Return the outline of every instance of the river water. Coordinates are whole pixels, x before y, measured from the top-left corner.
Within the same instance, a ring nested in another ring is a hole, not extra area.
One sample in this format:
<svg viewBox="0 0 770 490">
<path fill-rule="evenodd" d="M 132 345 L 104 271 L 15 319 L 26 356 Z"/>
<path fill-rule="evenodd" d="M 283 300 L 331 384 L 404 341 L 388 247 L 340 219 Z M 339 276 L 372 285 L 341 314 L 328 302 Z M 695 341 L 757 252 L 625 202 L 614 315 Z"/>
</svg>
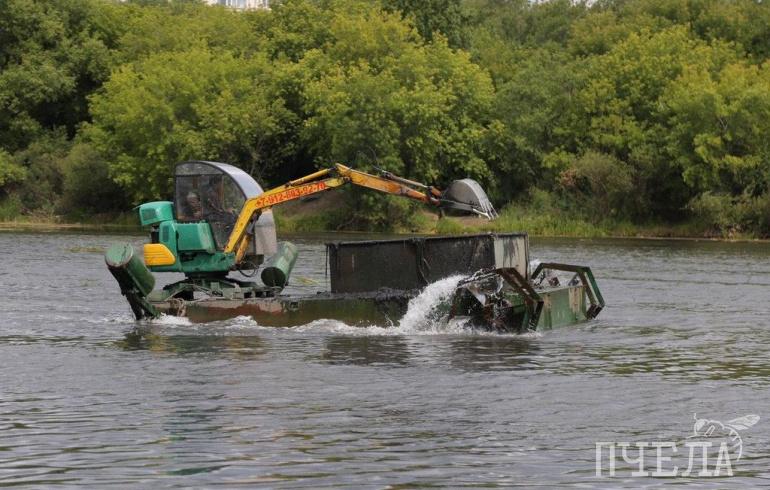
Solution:
<svg viewBox="0 0 770 490">
<path fill-rule="evenodd" d="M 705 488 L 770 485 L 770 244 L 624 240 L 531 240 L 533 258 L 592 266 L 608 305 L 597 320 L 549 332 L 519 336 L 475 333 L 427 321 L 421 312 L 430 298 L 410 310 L 410 320 L 403 325 L 357 328 L 324 319 L 296 328 L 263 328 L 246 318 L 210 324 L 193 324 L 169 318 L 142 324 L 142 337 L 100 254 L 113 242 L 143 243 L 143 236 L 0 233 L 0 486 L 123 488 L 280 487 L 400 488 L 430 486 L 655 488 L 675 484 Z M 695 418 L 725 423 L 748 415 L 730 437 L 731 451 L 741 442 L 741 457 L 715 477 L 700 473 L 702 464 L 683 477 L 682 460 L 676 477 L 653 476 L 655 450 L 643 452 L 647 476 L 634 476 L 639 444 L 669 441 L 679 449 L 661 468 L 671 471 L 679 456 L 687 460 L 686 440 L 693 435 Z M 322 240 L 297 238 L 302 256 L 293 277 L 295 292 L 326 288 Z M 630 444 L 626 460 L 608 457 L 609 444 Z M 610 459 L 616 464 L 615 475 L 609 475 Z M 175 277 L 158 277 L 163 284 Z"/>
</svg>

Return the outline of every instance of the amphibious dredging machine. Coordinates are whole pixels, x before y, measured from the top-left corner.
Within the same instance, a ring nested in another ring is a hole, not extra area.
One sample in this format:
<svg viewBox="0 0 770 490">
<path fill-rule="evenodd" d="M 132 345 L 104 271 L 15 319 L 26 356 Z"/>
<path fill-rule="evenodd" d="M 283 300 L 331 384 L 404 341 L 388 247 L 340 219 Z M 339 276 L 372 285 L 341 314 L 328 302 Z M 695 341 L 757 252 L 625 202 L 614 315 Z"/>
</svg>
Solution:
<svg viewBox="0 0 770 490">
<path fill-rule="evenodd" d="M 141 225 L 149 229 L 150 242 L 143 246 L 143 259 L 130 244 L 112 245 L 105 254 L 106 264 L 117 281 L 137 320 L 157 317 L 162 314 L 186 316 L 196 323 L 248 315 L 265 326 L 292 326 L 323 318 L 339 320 L 349 324 L 381 325 L 394 324 L 405 314 L 410 299 L 431 283 L 450 276 L 464 275 L 445 307 L 448 318 L 458 318 L 475 327 L 514 332 L 551 328 L 595 317 L 605 304 L 589 267 L 550 263 L 530 264 L 528 236 L 522 233 L 490 234 L 329 243 L 326 248 L 331 290 L 311 295 L 282 295 L 298 256 L 296 247 L 289 242 L 278 242 L 271 207 L 349 184 L 409 198 L 446 210 L 494 219 L 497 215 L 484 190 L 472 179 L 456 180 L 444 191 L 379 170 L 376 176 L 338 164 L 265 192 L 249 174 L 229 164 L 205 161 L 189 161 L 176 164 L 174 180 L 174 201 L 148 202 L 137 207 Z M 182 272 L 186 278 L 156 290 L 153 272 Z M 240 271 L 251 277 L 261 268 L 260 283 L 231 276 L 231 272 Z"/>
</svg>

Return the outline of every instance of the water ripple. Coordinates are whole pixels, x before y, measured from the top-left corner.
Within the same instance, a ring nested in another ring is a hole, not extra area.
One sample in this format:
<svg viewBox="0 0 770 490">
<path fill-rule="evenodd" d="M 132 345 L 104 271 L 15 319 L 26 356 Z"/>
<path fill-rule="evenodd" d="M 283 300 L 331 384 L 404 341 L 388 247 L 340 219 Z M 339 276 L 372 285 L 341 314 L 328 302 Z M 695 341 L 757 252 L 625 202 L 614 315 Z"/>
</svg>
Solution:
<svg viewBox="0 0 770 490">
<path fill-rule="evenodd" d="M 442 322 L 442 312 L 429 307 L 447 290 L 437 285 L 424 305 L 398 326 L 377 325 L 361 328 L 323 319 L 295 328 L 264 328 L 247 317 L 198 326 L 172 317 L 137 324 L 96 251 L 125 238 L 138 246 L 144 238 L 67 234 L 0 234 L 2 332 L 0 342 L 0 486 L 156 488 L 223 487 L 388 488 L 434 486 L 659 488 L 673 484 L 703 488 L 768 486 L 770 442 L 770 390 L 770 330 L 766 329 L 769 245 L 679 241 L 533 240 L 531 251 L 540 259 L 592 265 L 609 305 L 597 320 L 561 330 L 525 336 L 485 334 Z M 595 442 L 682 440 L 693 431 L 693 413 L 720 421 L 757 413 L 761 422 L 742 433 L 746 453 L 731 479 L 595 477 Z M 296 292 L 327 286 L 321 244 L 301 239 Z M 21 238 L 25 245 L 24 259 L 12 253 Z"/>
</svg>

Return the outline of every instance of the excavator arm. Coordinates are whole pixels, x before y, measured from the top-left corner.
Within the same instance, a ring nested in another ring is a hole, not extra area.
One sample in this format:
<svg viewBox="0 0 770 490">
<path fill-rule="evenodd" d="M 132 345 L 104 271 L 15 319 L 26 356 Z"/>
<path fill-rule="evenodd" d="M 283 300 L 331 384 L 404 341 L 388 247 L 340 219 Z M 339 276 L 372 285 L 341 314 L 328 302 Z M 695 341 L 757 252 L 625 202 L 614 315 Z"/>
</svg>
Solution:
<svg viewBox="0 0 770 490">
<path fill-rule="evenodd" d="M 236 263 L 240 263 L 248 248 L 249 236 L 246 232 L 253 219 L 258 217 L 265 210 L 282 203 L 333 189 L 348 184 L 352 184 L 389 194 L 403 196 L 439 207 L 446 207 L 474 213 L 493 220 L 497 215 L 486 195 L 477 183 L 468 179 L 457 181 L 445 192 L 423 184 L 396 176 L 383 170 L 379 175 L 374 175 L 349 168 L 338 163 L 334 166 L 289 182 L 284 185 L 269 190 L 245 202 L 232 231 L 224 251 L 236 254 Z M 448 193 L 459 183 L 461 188 L 457 194 L 462 197 L 458 200 Z"/>
</svg>

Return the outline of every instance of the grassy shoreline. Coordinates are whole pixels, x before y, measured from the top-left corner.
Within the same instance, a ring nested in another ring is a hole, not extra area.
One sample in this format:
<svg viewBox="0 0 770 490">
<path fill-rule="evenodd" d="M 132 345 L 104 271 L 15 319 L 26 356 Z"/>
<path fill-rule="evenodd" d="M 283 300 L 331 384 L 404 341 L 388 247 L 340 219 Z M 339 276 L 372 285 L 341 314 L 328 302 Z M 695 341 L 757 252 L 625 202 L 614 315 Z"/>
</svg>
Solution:
<svg viewBox="0 0 770 490">
<path fill-rule="evenodd" d="M 620 238 L 737 241 L 768 241 L 768 239 L 749 233 L 742 233 L 732 230 L 728 233 L 719 233 L 712 227 L 695 220 L 678 223 L 650 222 L 641 224 L 610 218 L 597 221 L 552 207 L 548 209 L 537 209 L 533 206 L 521 206 L 509 205 L 502 210 L 497 220 L 491 221 L 476 217 L 439 217 L 433 212 L 425 211 L 416 216 L 411 227 L 392 230 L 386 233 L 408 233 L 445 235 L 496 232 L 526 232 L 533 237 L 576 238 Z M 316 210 L 309 211 L 298 208 L 286 213 L 283 208 L 275 211 L 279 231 L 296 233 L 334 232 L 333 220 L 326 213 Z"/>
<path fill-rule="evenodd" d="M 51 218 L 28 217 L 22 216 L 10 221 L 0 221 L 0 231 L 15 231 L 60 232 L 64 231 L 83 232 L 140 233 L 144 230 L 136 223 L 132 223 L 121 215 L 103 219 L 96 217 L 85 220 L 67 220 L 59 217 Z"/>
<path fill-rule="evenodd" d="M 515 232 L 524 231 L 533 237 L 576 238 L 614 238 L 734 241 L 752 241 L 763 242 L 769 239 L 746 234 L 734 233 L 729 236 L 716 235 L 694 222 L 671 224 L 660 223 L 640 224 L 608 220 L 597 223 L 557 213 L 538 213 L 530 209 L 505 208 L 497 220 L 488 221 L 477 218 L 459 217 L 438 217 L 430 213 L 417 217 L 415 227 L 385 231 L 361 230 L 357 233 L 409 234 L 440 235 L 497 232 Z M 32 217 L 20 217 L 12 221 L 0 221 L 0 231 L 65 232 L 143 233 L 143 229 L 136 222 L 132 213 L 113 216 L 95 216 L 80 220 L 69 220 L 63 217 L 48 218 Z M 284 234 L 308 234 L 349 233 L 351 230 L 335 230 L 321 213 L 311 212 L 282 213 L 278 210 L 276 217 L 278 231 Z"/>
</svg>

